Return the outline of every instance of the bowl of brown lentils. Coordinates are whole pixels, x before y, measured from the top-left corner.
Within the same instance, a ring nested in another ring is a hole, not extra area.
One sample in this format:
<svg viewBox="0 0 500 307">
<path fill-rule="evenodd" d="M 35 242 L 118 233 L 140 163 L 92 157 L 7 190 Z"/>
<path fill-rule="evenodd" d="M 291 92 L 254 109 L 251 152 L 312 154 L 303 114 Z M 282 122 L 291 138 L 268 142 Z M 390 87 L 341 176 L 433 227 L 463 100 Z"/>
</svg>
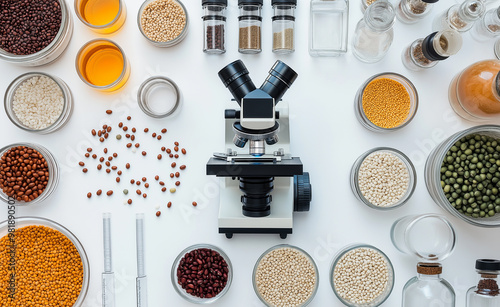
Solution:
<svg viewBox="0 0 500 307">
<path fill-rule="evenodd" d="M 137 20 L 139 29 L 141 33 L 149 42 L 158 47 L 171 47 L 181 42 L 186 37 L 188 30 L 188 16 L 186 8 L 180 1 L 174 0 L 146 0 L 141 6 L 139 10 Z"/>
<path fill-rule="evenodd" d="M 226 294 L 231 284 L 233 271 L 231 263 L 228 256 L 219 248 L 215 246 L 207 244 L 197 244 L 186 248 L 178 255 L 173 264 L 171 272 L 171 280 L 174 288 L 180 296 L 189 302 L 197 304 L 208 304 L 213 303 L 222 297 Z"/>
<path fill-rule="evenodd" d="M 0 149 L 0 199 L 6 203 L 18 205 L 31 205 L 41 202 L 50 196 L 54 191 L 59 181 L 59 167 L 53 155 L 43 146 L 29 143 L 16 143 L 4 147 Z"/>
<path fill-rule="evenodd" d="M 314 298 L 318 288 L 319 280 L 319 273 L 316 265 L 312 257 L 305 251 L 295 246 L 285 244 L 281 244 L 270 248 L 262 254 L 256 263 L 253 272 L 253 286 L 256 294 L 261 301 L 267 306 L 274 306 L 278 307 L 285 306 L 307 306 Z"/>
<path fill-rule="evenodd" d="M 333 259 L 331 267 L 330 276 L 331 287 L 338 298 L 344 305 L 351 307 L 375 307 L 381 305 L 391 294 L 394 284 L 394 270 L 391 262 L 387 256 L 377 248 L 373 246 L 365 244 L 353 244 L 342 249 Z"/>
</svg>

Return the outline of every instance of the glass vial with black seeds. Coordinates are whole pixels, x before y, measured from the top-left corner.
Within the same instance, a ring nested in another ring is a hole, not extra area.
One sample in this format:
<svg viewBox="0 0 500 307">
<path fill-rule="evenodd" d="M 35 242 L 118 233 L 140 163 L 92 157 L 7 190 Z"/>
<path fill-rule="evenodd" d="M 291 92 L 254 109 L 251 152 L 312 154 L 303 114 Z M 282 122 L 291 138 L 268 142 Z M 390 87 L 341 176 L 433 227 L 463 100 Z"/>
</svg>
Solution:
<svg viewBox="0 0 500 307">
<path fill-rule="evenodd" d="M 272 52 L 280 54 L 285 54 L 294 52 L 295 27 L 295 15 L 294 15 L 297 3 L 297 0 L 272 0 L 272 5 L 274 12 L 272 19 L 273 39 L 273 45 Z"/>
<path fill-rule="evenodd" d="M 466 296 L 466 307 L 485 307 L 500 306 L 500 294 L 498 282 L 498 276 L 500 273 L 500 260 L 490 259 L 478 259 L 476 262 L 475 267 L 478 274 L 477 285 L 469 289 Z"/>
<path fill-rule="evenodd" d="M 240 12 L 239 21 L 239 45 L 238 52 L 246 54 L 253 54 L 262 52 L 261 43 L 261 31 L 262 17 L 261 15 L 263 0 L 238 0 L 238 4 Z"/>
<path fill-rule="evenodd" d="M 204 32 L 204 43 L 203 52 L 210 54 L 221 54 L 226 52 L 226 48 L 225 44 L 226 40 L 226 18 L 227 0 L 202 0 L 202 5 L 204 12 L 203 20 Z"/>
</svg>

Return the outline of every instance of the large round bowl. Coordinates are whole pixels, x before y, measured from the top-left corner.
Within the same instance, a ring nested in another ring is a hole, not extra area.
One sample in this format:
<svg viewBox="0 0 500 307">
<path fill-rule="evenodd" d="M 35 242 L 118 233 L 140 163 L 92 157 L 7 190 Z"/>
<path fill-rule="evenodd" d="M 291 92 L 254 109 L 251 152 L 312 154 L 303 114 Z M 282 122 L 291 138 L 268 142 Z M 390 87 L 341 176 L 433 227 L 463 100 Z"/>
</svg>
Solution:
<svg viewBox="0 0 500 307">
<path fill-rule="evenodd" d="M 16 217 L 13 215 L 15 218 L 15 228 L 17 229 L 28 226 L 45 226 L 58 231 L 61 233 L 71 241 L 79 253 L 83 268 L 83 279 L 81 291 L 75 303 L 72 307 L 78 307 L 82 306 L 86 297 L 90 283 L 90 267 L 86 252 L 81 243 L 73 233 L 63 226 L 49 219 L 37 217 Z M 11 226 L 12 220 L 11 218 L 0 223 L 0 239 L 9 233 L 9 220 Z"/>
</svg>

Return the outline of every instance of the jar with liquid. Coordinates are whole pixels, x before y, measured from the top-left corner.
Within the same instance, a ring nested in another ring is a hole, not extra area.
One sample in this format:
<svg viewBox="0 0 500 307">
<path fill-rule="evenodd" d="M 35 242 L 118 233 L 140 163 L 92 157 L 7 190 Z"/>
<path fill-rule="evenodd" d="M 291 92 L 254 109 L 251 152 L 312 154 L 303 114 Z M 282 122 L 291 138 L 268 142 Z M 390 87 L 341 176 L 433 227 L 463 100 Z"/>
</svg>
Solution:
<svg viewBox="0 0 500 307">
<path fill-rule="evenodd" d="M 310 22 L 309 45 L 309 52 L 311 56 L 337 56 L 347 52 L 348 30 L 348 21 L 349 9 L 348 0 L 311 0 L 310 7 Z"/>
<path fill-rule="evenodd" d="M 226 50 L 225 44 L 226 40 L 226 16 L 227 0 L 202 0 L 202 5 L 204 12 L 204 16 L 202 17 L 204 25 L 204 43 L 203 52 L 211 54 L 223 54 Z"/>
<path fill-rule="evenodd" d="M 273 52 L 283 54 L 294 52 L 295 22 L 295 16 L 294 16 L 297 0 L 272 0 L 272 4 L 274 12 L 272 19 L 273 37 Z"/>
<path fill-rule="evenodd" d="M 438 31 L 446 29 L 451 29 L 455 30 L 459 32 L 465 32 L 469 30 L 473 27 L 474 23 L 484 15 L 486 8 L 486 6 L 483 0 L 467 0 L 461 4 L 454 5 L 440 15 L 435 18 L 433 25 L 433 31 Z"/>
<path fill-rule="evenodd" d="M 429 14 L 433 6 L 432 4 L 438 2 L 438 0 L 401 0 L 398 5 L 396 11 L 397 16 L 398 20 L 404 23 L 409 24 L 415 23 L 422 19 Z"/>
<path fill-rule="evenodd" d="M 477 286 L 470 288 L 467 293 L 466 297 L 466 307 L 493 307 L 500 306 L 500 293 L 498 284 L 499 280 L 498 276 L 500 273 L 500 261 L 492 259 L 478 259 L 475 266 L 478 276 Z"/>
<path fill-rule="evenodd" d="M 260 53 L 262 49 L 261 46 L 261 33 L 262 17 L 261 15 L 263 0 L 238 0 L 238 5 L 240 10 L 239 23 L 239 45 L 238 52 L 246 54 L 251 54 Z"/>
<path fill-rule="evenodd" d="M 475 40 L 480 41 L 484 41 L 484 42 L 493 40 L 496 37 L 500 36 L 500 7 L 492 9 L 487 11 L 481 19 L 477 21 L 471 31 L 471 35 Z"/>
<path fill-rule="evenodd" d="M 455 300 L 456 296 L 451 284 L 441 277 L 442 267 L 440 263 L 423 263 L 421 262 L 417 264 L 417 276 L 409 280 L 403 288 L 402 303 L 402 307 L 415 307 L 430 306 L 451 307 L 455 307 Z M 475 304 L 474 307 L 478 307 Z"/>
<path fill-rule="evenodd" d="M 449 100 L 452 107 L 455 112 L 462 117 L 468 120 L 475 121 L 481 121 L 500 117 L 500 60 L 486 60 L 472 64 L 456 76 L 452 81 L 449 88 Z"/>
</svg>

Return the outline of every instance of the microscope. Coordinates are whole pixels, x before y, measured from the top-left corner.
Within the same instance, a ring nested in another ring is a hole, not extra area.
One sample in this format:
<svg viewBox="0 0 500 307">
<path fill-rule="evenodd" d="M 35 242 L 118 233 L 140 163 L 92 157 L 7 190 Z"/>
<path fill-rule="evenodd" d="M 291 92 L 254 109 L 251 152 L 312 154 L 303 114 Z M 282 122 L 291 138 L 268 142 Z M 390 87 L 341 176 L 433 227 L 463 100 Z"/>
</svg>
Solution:
<svg viewBox="0 0 500 307">
<path fill-rule="evenodd" d="M 218 74 L 223 83 L 229 90 L 240 107 L 240 109 L 225 109 L 225 140 L 226 152 L 214 154 L 207 163 L 207 175 L 214 175 L 221 178 L 220 186 L 219 233 L 224 233 L 228 239 L 233 237 L 233 233 L 266 233 L 279 234 L 283 240 L 292 233 L 294 212 L 309 211 L 312 197 L 312 189 L 308 172 L 303 172 L 303 165 L 300 158 L 290 156 L 290 140 L 288 104 L 284 102 L 278 103 L 297 77 L 297 73 L 280 60 L 275 63 L 261 87 L 257 89 L 249 76 L 248 71 L 242 61 L 238 60 L 224 67 Z M 241 151 L 248 145 L 248 154 Z"/>
</svg>

